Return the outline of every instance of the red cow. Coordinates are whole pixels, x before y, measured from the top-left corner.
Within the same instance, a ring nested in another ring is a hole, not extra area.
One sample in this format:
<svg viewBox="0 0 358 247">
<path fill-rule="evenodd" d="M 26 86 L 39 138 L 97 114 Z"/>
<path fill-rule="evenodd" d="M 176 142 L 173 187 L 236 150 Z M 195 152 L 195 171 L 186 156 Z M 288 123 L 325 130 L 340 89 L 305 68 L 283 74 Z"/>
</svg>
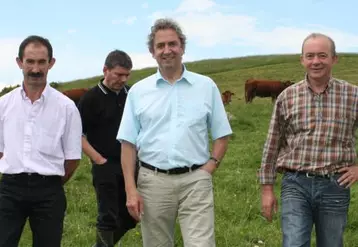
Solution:
<svg viewBox="0 0 358 247">
<path fill-rule="evenodd" d="M 61 92 L 68 97 L 72 100 L 73 100 L 76 105 L 77 105 L 80 99 L 89 89 L 87 88 L 77 88 L 75 89 L 71 89 Z"/>
<path fill-rule="evenodd" d="M 248 79 L 245 83 L 245 102 L 247 103 L 251 103 L 255 96 L 260 97 L 270 97 L 272 98 L 272 102 L 274 102 L 280 93 L 289 86 L 293 84 L 295 82 L 289 81 L 270 80 L 252 79 Z"/>
<path fill-rule="evenodd" d="M 235 94 L 228 90 L 222 93 L 222 100 L 224 105 L 226 105 L 230 103 L 231 101 L 231 99 L 232 95 L 236 95 Z"/>
</svg>

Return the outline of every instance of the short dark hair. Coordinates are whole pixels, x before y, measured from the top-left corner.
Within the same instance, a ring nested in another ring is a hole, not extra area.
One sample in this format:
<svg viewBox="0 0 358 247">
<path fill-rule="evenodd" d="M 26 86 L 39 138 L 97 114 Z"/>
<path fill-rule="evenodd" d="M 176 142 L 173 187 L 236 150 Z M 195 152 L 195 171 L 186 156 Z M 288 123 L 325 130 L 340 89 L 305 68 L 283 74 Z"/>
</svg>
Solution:
<svg viewBox="0 0 358 247">
<path fill-rule="evenodd" d="M 40 44 L 46 47 L 48 52 L 49 61 L 51 61 L 53 57 L 53 50 L 52 46 L 49 41 L 49 40 L 43 37 L 35 35 L 30 35 L 32 36 L 29 36 L 21 42 L 20 46 L 19 47 L 18 56 L 21 61 L 23 60 L 24 52 L 25 48 L 30 44 L 33 43 Z"/>
<path fill-rule="evenodd" d="M 104 64 L 107 68 L 112 69 L 117 66 L 119 66 L 129 70 L 132 69 L 133 65 L 132 66 L 132 61 L 129 55 L 123 51 L 119 50 L 116 49 L 116 50 L 111 51 L 107 56 Z"/>
</svg>

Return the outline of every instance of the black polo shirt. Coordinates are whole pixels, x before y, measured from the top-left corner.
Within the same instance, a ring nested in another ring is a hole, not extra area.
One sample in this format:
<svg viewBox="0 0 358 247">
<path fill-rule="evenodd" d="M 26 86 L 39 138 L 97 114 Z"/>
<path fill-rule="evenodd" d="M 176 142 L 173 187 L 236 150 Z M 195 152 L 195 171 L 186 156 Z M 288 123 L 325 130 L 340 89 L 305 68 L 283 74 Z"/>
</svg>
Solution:
<svg viewBox="0 0 358 247">
<path fill-rule="evenodd" d="M 126 85 L 119 93 L 118 95 L 103 84 L 103 79 L 101 79 L 99 83 L 88 91 L 80 100 L 78 104 L 78 108 L 81 116 L 83 129 L 83 134 L 86 135 L 88 141 L 96 151 L 100 153 L 106 159 L 120 162 L 121 154 L 121 146 L 120 142 L 116 140 L 118 129 L 121 121 L 125 103 L 129 86 Z"/>
</svg>

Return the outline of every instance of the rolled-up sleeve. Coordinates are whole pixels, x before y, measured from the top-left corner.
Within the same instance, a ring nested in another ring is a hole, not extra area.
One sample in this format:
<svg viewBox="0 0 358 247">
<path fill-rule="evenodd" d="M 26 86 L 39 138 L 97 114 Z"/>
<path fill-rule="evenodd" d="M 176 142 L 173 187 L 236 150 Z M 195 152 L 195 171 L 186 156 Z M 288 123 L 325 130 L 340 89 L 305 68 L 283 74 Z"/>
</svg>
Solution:
<svg viewBox="0 0 358 247">
<path fill-rule="evenodd" d="M 218 88 L 214 82 L 211 83 L 213 83 L 212 94 L 212 109 L 211 114 L 209 118 L 209 127 L 211 131 L 212 139 L 215 140 L 224 136 L 230 135 L 232 134 L 232 130 L 227 116 L 225 108 L 223 104 L 220 92 Z"/>
<path fill-rule="evenodd" d="M 135 95 L 133 91 L 133 87 L 129 91 L 126 101 L 122 118 L 120 126 L 117 134 L 117 138 L 116 139 L 121 142 L 126 141 L 131 143 L 135 145 L 137 140 L 138 135 L 140 130 L 140 123 L 138 118 L 136 114 L 135 103 Z"/>
<path fill-rule="evenodd" d="M 67 106 L 65 129 L 62 140 L 62 145 L 64 150 L 64 154 L 65 160 L 81 159 L 82 151 L 82 127 L 81 118 L 78 110 L 74 103 Z"/>
</svg>

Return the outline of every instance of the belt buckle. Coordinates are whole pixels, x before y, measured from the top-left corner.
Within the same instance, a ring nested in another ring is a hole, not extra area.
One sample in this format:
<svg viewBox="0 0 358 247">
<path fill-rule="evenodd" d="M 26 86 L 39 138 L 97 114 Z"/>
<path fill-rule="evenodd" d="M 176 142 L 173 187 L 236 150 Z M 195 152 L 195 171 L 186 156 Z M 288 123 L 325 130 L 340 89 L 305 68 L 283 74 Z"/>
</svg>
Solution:
<svg viewBox="0 0 358 247">
<path fill-rule="evenodd" d="M 322 177 L 326 178 L 330 178 L 333 177 L 334 173 L 333 172 L 329 172 L 325 174 L 324 172 L 322 175 Z"/>
<path fill-rule="evenodd" d="M 307 178 L 311 178 L 316 177 L 312 174 L 311 176 L 310 172 L 306 172 L 306 176 Z"/>
</svg>

